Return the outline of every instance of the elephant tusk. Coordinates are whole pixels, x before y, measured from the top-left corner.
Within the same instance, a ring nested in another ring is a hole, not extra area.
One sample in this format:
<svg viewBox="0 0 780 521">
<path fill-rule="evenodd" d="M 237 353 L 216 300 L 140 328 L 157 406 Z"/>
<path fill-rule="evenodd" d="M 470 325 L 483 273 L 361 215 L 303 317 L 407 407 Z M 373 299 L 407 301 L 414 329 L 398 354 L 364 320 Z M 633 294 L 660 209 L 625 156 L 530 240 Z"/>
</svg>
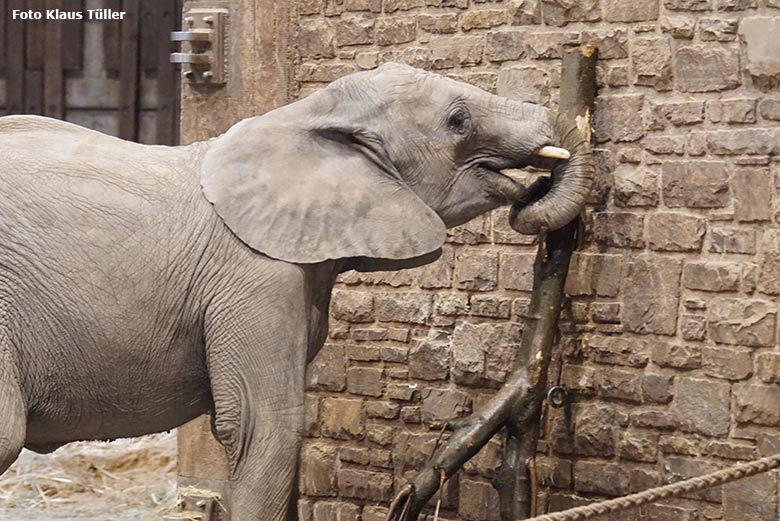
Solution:
<svg viewBox="0 0 780 521">
<path fill-rule="evenodd" d="M 544 146 L 535 152 L 536 155 L 549 158 L 567 160 L 570 158 L 570 152 L 563 148 L 551 146 Z"/>
</svg>

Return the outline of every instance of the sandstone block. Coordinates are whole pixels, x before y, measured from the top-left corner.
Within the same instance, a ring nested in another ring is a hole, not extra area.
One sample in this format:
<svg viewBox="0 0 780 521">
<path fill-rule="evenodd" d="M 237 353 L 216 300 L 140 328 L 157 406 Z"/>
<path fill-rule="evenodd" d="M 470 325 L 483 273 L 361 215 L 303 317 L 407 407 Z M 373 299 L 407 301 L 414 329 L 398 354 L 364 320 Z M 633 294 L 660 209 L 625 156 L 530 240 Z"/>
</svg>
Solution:
<svg viewBox="0 0 780 521">
<path fill-rule="evenodd" d="M 532 33 L 527 33 L 525 41 L 527 45 L 526 50 L 528 57 L 534 59 L 560 59 L 562 56 L 562 48 L 579 44 L 580 40 L 580 34 L 576 32 L 534 32 Z"/>
<path fill-rule="evenodd" d="M 472 521 L 500 521 L 498 492 L 488 483 L 464 479 L 460 479 L 458 515 L 467 520 Z"/>
<path fill-rule="evenodd" d="M 602 0 L 602 7 L 605 20 L 611 22 L 636 22 L 657 20 L 659 11 L 658 0 L 642 0 L 628 3 L 617 0 Z"/>
<path fill-rule="evenodd" d="M 667 91 L 672 89 L 672 58 L 671 43 L 668 37 L 638 39 L 633 40 L 632 61 L 636 85 L 650 86 L 659 91 Z"/>
<path fill-rule="evenodd" d="M 342 469 L 338 471 L 338 486 L 339 492 L 342 497 L 364 499 L 374 501 L 387 501 L 391 499 L 393 483 L 392 477 L 388 474 L 364 470 L 350 469 Z"/>
<path fill-rule="evenodd" d="M 673 396 L 673 386 L 674 378 L 672 375 L 648 373 L 644 375 L 642 386 L 643 401 L 665 404 L 670 402 Z"/>
<path fill-rule="evenodd" d="M 341 18 L 333 24 L 336 35 L 336 39 L 338 46 L 349 46 L 354 45 L 369 44 L 374 42 L 374 22 L 373 18 L 366 16 L 349 16 L 351 17 Z"/>
<path fill-rule="evenodd" d="M 768 120 L 780 121 L 780 98 L 763 98 L 758 105 L 758 111 L 761 117 Z"/>
<path fill-rule="evenodd" d="M 621 307 L 619 303 L 594 302 L 591 306 L 591 318 L 595 323 L 612 324 L 619 324 L 621 321 Z"/>
<path fill-rule="evenodd" d="M 738 98 L 736 99 L 723 99 L 711 100 L 707 102 L 707 114 L 710 121 L 718 123 L 720 122 L 729 123 L 756 123 L 756 111 L 757 99 L 752 99 Z"/>
<path fill-rule="evenodd" d="M 572 257 L 565 290 L 568 295 L 577 296 L 587 296 L 594 295 L 610 297 L 616 297 L 619 291 L 621 279 L 620 279 L 622 256 L 618 255 L 598 254 L 579 252 L 575 252 Z"/>
<path fill-rule="evenodd" d="M 777 307 L 771 302 L 760 300 L 718 298 L 713 300 L 708 310 L 708 317 L 709 337 L 717 343 L 750 346 L 774 346 L 774 334 L 776 323 Z"/>
<path fill-rule="evenodd" d="M 521 333 L 519 324 L 511 322 L 506 322 L 498 324 L 472 324 L 465 322 L 456 324 L 452 337 L 452 374 L 454 382 L 469 385 L 484 383 L 484 379 L 493 379 L 489 372 L 494 364 L 500 366 L 507 362 L 500 354 L 510 355 L 515 352 Z M 497 370 L 509 371 L 510 364 L 503 367 L 494 367 Z"/>
<path fill-rule="evenodd" d="M 511 310 L 511 299 L 507 297 L 498 297 L 490 295 L 480 295 L 479 294 L 471 296 L 471 315 L 494 318 L 509 318 Z"/>
<path fill-rule="evenodd" d="M 533 288 L 533 267 L 535 258 L 534 254 L 502 253 L 500 257 L 499 280 L 502 288 L 512 290 L 531 291 Z"/>
<path fill-rule="evenodd" d="M 717 155 L 738 155 L 742 154 L 753 155 L 765 155 L 772 154 L 777 150 L 776 133 L 769 129 L 759 128 L 751 129 L 736 129 L 715 131 L 707 132 L 705 137 L 707 146 L 711 152 Z"/>
<path fill-rule="evenodd" d="M 346 360 L 344 347 L 340 345 L 328 344 L 324 346 L 307 368 L 307 389 L 312 390 L 323 390 L 339 392 L 346 388 Z"/>
<path fill-rule="evenodd" d="M 768 426 L 780 426 L 780 392 L 780 386 L 755 384 L 734 384 L 734 390 L 736 419 L 741 423 L 750 423 Z"/>
<path fill-rule="evenodd" d="M 667 9 L 675 11 L 705 11 L 711 9 L 711 0 L 664 0 L 664 5 Z"/>
<path fill-rule="evenodd" d="M 660 212 L 651 215 L 648 222 L 648 235 L 650 247 L 654 250 L 663 251 L 700 251 L 705 231 L 705 220 L 700 216 L 671 212 Z"/>
<path fill-rule="evenodd" d="M 670 102 L 661 102 L 653 101 L 648 103 L 649 112 L 648 123 L 648 128 L 652 130 L 663 130 L 670 123 L 676 126 L 691 125 L 702 122 L 704 118 L 704 102 L 700 101 Z"/>
<path fill-rule="evenodd" d="M 638 168 L 626 165 L 620 165 L 614 172 L 614 198 L 616 206 L 625 207 L 638 207 L 657 206 L 659 197 L 658 182 L 658 175 L 652 170 L 645 168 Z"/>
<path fill-rule="evenodd" d="M 719 470 L 721 465 L 701 459 L 693 459 L 673 456 L 665 458 L 663 466 L 665 473 L 665 482 L 669 483 L 686 479 L 702 475 Z M 721 502 L 721 485 L 704 490 L 700 492 L 683 495 L 681 497 L 693 499 L 702 499 L 706 501 L 717 503 Z"/>
<path fill-rule="evenodd" d="M 475 251 L 463 250 L 456 255 L 454 276 L 457 288 L 462 289 L 476 291 L 487 291 L 495 289 L 497 284 L 498 272 L 498 253 L 494 252 Z"/>
<path fill-rule="evenodd" d="M 669 161 L 662 164 L 662 186 L 664 202 L 669 207 L 712 208 L 724 207 L 729 202 L 729 194 L 728 173 L 725 163 L 720 161 Z"/>
<path fill-rule="evenodd" d="M 751 16 L 740 19 L 739 32 L 745 42 L 747 51 L 747 68 L 759 88 L 770 89 L 780 87 L 780 40 L 773 37 L 780 29 L 780 18 L 773 16 Z"/>
<path fill-rule="evenodd" d="M 462 293 L 438 293 L 435 295 L 434 306 L 436 313 L 447 316 L 454 316 L 467 314 L 469 311 L 469 305 L 468 296 Z"/>
<path fill-rule="evenodd" d="M 446 13 L 442 14 L 421 14 L 417 16 L 417 21 L 419 29 L 426 32 L 437 34 L 449 34 L 456 33 L 458 28 L 458 17 L 456 13 Z"/>
<path fill-rule="evenodd" d="M 696 18 L 689 16 L 669 15 L 661 18 L 661 28 L 663 32 L 668 33 L 675 39 L 693 39 L 694 31 L 696 24 Z"/>
<path fill-rule="evenodd" d="M 686 263 L 683 271 L 683 286 L 688 289 L 715 292 L 737 291 L 739 287 L 741 268 L 739 264 L 731 263 L 701 261 L 699 262 L 690 262 Z"/>
<path fill-rule="evenodd" d="M 335 447 L 326 443 L 306 443 L 302 451 L 300 473 L 300 491 L 307 496 L 334 496 L 336 492 L 336 457 L 337 451 Z"/>
<path fill-rule="evenodd" d="M 740 222 L 750 222 L 770 220 L 772 215 L 771 205 L 772 193 L 770 172 L 764 168 L 746 168 L 742 167 L 733 173 L 732 180 L 732 190 L 734 194 L 734 218 Z"/>
<path fill-rule="evenodd" d="M 640 94 L 625 94 L 621 95 L 598 96 L 597 101 L 597 107 L 595 115 L 595 135 L 597 142 L 613 141 L 618 142 L 631 142 L 640 139 L 643 135 L 642 109 L 644 102 L 644 96 Z"/>
<path fill-rule="evenodd" d="M 735 41 L 737 37 L 738 20 L 732 20 L 719 17 L 716 18 L 704 17 L 699 20 L 699 32 L 701 41 L 715 41 L 726 42 Z"/>
<path fill-rule="evenodd" d="M 518 0 L 512 4 L 510 11 L 512 25 L 528 25 L 539 24 L 541 21 L 541 4 L 540 0 Z"/>
<path fill-rule="evenodd" d="M 306 19 L 301 21 L 298 38 L 298 48 L 302 57 L 315 59 L 324 58 L 331 58 L 335 56 L 335 33 L 330 23 L 321 19 L 314 19 L 310 20 Z"/>
<path fill-rule="evenodd" d="M 462 30 L 467 32 L 474 29 L 487 29 L 506 24 L 508 21 L 508 12 L 503 9 L 483 9 L 481 10 L 470 10 L 464 13 L 461 18 L 461 26 Z"/>
<path fill-rule="evenodd" d="M 705 339 L 707 325 L 705 316 L 685 314 L 680 317 L 680 334 L 684 340 L 693 341 L 701 341 Z"/>
<path fill-rule="evenodd" d="M 401 16 L 390 18 L 380 18 L 376 20 L 375 27 L 375 38 L 377 45 L 384 46 L 410 42 L 415 40 L 416 35 L 417 22 L 415 16 Z"/>
<path fill-rule="evenodd" d="M 583 31 L 581 41 L 582 44 L 590 44 L 598 47 L 599 51 L 599 59 L 619 59 L 628 57 L 628 38 L 627 33 L 624 29 L 611 28 L 611 29 L 599 31 Z"/>
<path fill-rule="evenodd" d="M 628 494 L 630 490 L 630 478 L 628 469 L 623 465 L 615 463 L 611 463 L 592 461 L 577 461 L 574 465 L 574 478 L 575 482 L 574 487 L 577 492 L 581 492 L 592 493 L 609 496 L 620 496 Z"/>
<path fill-rule="evenodd" d="M 397 11 L 406 11 L 425 6 L 425 0 L 384 0 L 384 9 L 386 13 L 393 13 Z"/>
<path fill-rule="evenodd" d="M 313 521 L 359 521 L 360 506 L 341 502 L 329 502 L 319 501 L 313 507 Z"/>
<path fill-rule="evenodd" d="M 702 367 L 706 375 L 717 378 L 721 378 L 731 380 L 742 380 L 747 378 L 752 375 L 753 366 L 750 349 L 733 346 L 726 347 L 704 346 L 701 351 L 701 355 Z"/>
<path fill-rule="evenodd" d="M 622 248 L 642 248 L 646 245 L 643 238 L 644 230 L 644 216 L 640 214 L 616 212 L 601 212 L 593 214 L 593 230 L 594 238 L 596 242 L 604 245 Z"/>
<path fill-rule="evenodd" d="M 693 344 L 678 344 L 658 341 L 653 344 L 652 355 L 653 362 L 662 367 L 671 367 L 679 369 L 693 369 L 701 367 L 701 346 Z"/>
<path fill-rule="evenodd" d="M 500 70 L 497 79 L 497 94 L 513 99 L 541 104 L 549 103 L 550 95 L 549 78 L 544 69 L 532 66 L 506 68 Z M 502 46 L 500 52 L 506 53 L 512 49 L 511 45 Z M 487 42 L 491 41 L 490 34 Z M 486 50 L 486 56 L 490 51 Z M 518 233 L 511 231 L 516 235 Z"/>
<path fill-rule="evenodd" d="M 381 12 L 381 0 L 327 0 L 324 12 L 325 16 L 338 16 L 346 12 L 354 12 L 369 11 L 375 13 Z"/>
<path fill-rule="evenodd" d="M 432 295 L 427 293 L 397 292 L 399 293 L 385 293 L 377 294 L 375 300 L 375 311 L 377 320 L 381 322 L 403 322 L 417 324 L 424 324 L 431 315 L 432 305 Z"/>
<path fill-rule="evenodd" d="M 572 473 L 572 461 L 558 458 L 539 456 L 536 459 L 536 467 L 539 483 L 547 487 L 566 488 L 570 488 L 573 480 Z"/>
<path fill-rule="evenodd" d="M 780 353 L 774 352 L 767 352 L 763 353 L 759 353 L 756 357 L 756 371 L 757 375 L 762 382 L 769 383 L 780 383 Z"/>
<path fill-rule="evenodd" d="M 383 369 L 375 367 L 350 367 L 347 371 L 347 389 L 349 393 L 359 395 L 377 397 L 382 395 L 383 389 L 383 384 L 382 379 Z"/>
<path fill-rule="evenodd" d="M 459 37 L 445 38 L 434 40 L 430 43 L 430 48 L 432 53 L 431 60 L 431 67 L 436 70 L 453 68 L 459 66 L 472 66 L 481 63 L 484 49 L 484 39 L 480 36 L 468 36 L 466 37 Z"/>
<path fill-rule="evenodd" d="M 753 255 L 756 251 L 756 233 L 754 229 L 729 226 L 713 226 L 710 230 L 710 244 L 709 251 L 716 253 L 732 253 Z"/>
<path fill-rule="evenodd" d="M 427 388 L 421 391 L 422 404 L 421 409 L 422 421 L 426 423 L 435 420 L 451 420 L 469 413 L 471 410 L 471 399 L 469 394 L 462 391 L 450 389 Z"/>
<path fill-rule="evenodd" d="M 674 335 L 676 331 L 677 309 L 679 300 L 681 263 L 677 260 L 672 260 L 648 254 L 641 254 L 626 263 L 622 281 L 623 295 L 622 317 L 624 330 L 644 334 Z"/>
<path fill-rule="evenodd" d="M 332 316 L 338 320 L 344 320 L 350 322 L 372 322 L 374 318 L 373 315 L 373 297 L 371 293 L 360 291 L 353 291 L 335 290 L 332 295 L 331 308 Z"/>
<path fill-rule="evenodd" d="M 695 44 L 686 46 L 679 46 L 675 54 L 676 70 L 675 82 L 677 89 L 683 92 L 708 92 L 732 89 L 740 85 L 738 49 L 733 47 L 718 47 L 710 45 Z"/>
<path fill-rule="evenodd" d="M 425 340 L 419 340 L 411 348 L 409 352 L 409 373 L 411 377 L 426 380 L 441 380 L 446 378 L 449 372 L 450 346 L 445 342 Z"/>
<path fill-rule="evenodd" d="M 773 472 L 762 474 L 723 485 L 722 489 L 723 511 L 725 521 L 734 521 L 746 519 L 753 521 L 775 521 L 777 508 L 777 474 Z"/>
<path fill-rule="evenodd" d="M 617 336 L 591 335 L 585 338 L 584 349 L 586 356 L 596 362 L 609 364 L 630 366 L 631 367 L 643 367 L 648 364 L 649 357 L 647 343 L 643 340 L 639 340 Z"/>
<path fill-rule="evenodd" d="M 596 21 L 602 17 L 598 0 L 586 0 L 578 1 L 568 0 L 564 1 L 546 0 L 542 0 L 542 10 L 544 18 L 546 24 L 557 26 L 563 26 L 571 22 Z"/>
<path fill-rule="evenodd" d="M 760 271 L 758 277 L 758 290 L 763 293 L 771 295 L 780 295 L 780 232 L 776 229 L 768 229 L 763 232 L 761 242 Z"/>
<path fill-rule="evenodd" d="M 340 439 L 351 439 L 359 436 L 362 432 L 363 428 L 361 420 L 361 400 L 334 398 L 327 398 L 322 401 L 322 427 L 323 435 L 333 438 Z"/>
</svg>

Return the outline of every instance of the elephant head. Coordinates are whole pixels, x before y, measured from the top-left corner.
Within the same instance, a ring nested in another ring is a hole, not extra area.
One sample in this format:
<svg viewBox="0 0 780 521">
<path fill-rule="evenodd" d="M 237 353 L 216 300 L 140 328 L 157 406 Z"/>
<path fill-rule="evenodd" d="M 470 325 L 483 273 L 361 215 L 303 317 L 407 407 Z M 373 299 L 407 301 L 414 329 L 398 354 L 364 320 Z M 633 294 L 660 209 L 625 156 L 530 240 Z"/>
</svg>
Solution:
<svg viewBox="0 0 780 521">
<path fill-rule="evenodd" d="M 387 64 L 377 69 L 346 76 L 304 99 L 258 117 L 243 120 L 210 143 L 201 167 L 201 182 L 205 195 L 230 229 L 245 243 L 268 256 L 290 262 L 309 263 L 338 258 L 409 259 L 437 252 L 445 238 L 445 228 L 458 225 L 501 205 L 513 203 L 513 227 L 526 234 L 559 228 L 576 216 L 587 198 L 594 172 L 589 148 L 578 132 L 563 127 L 545 107 L 495 96 L 472 86 L 400 64 Z M 501 171 L 530 165 L 553 167 L 552 183 L 545 194 L 535 195 Z"/>
</svg>

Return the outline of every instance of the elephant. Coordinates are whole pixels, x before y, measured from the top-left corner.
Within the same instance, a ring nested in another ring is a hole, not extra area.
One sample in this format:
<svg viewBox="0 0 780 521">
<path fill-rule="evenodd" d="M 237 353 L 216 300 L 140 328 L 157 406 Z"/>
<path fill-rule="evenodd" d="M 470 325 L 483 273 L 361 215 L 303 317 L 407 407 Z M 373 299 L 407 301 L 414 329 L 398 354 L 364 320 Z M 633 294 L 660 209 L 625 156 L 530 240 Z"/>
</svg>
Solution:
<svg viewBox="0 0 780 521">
<path fill-rule="evenodd" d="M 369 271 L 407 269 L 436 261 L 449 229 L 499 206 L 513 204 L 511 218 L 517 231 L 533 234 L 563 226 L 582 211 L 595 173 L 590 149 L 582 134 L 545 107 L 497 96 L 470 85 L 405 65 L 389 64 L 347 75 L 300 100 L 236 124 L 219 137 L 182 146 L 151 146 L 125 141 L 58 120 L 20 114 L 0 119 L 0 474 L 10 466 L 24 447 L 43 454 L 75 440 L 108 440 L 170 430 L 207 412 L 212 414 L 212 430 L 225 449 L 229 465 L 228 505 L 232 521 L 285 519 L 289 514 L 304 423 L 304 369 L 325 342 L 331 290 L 338 275 L 348 270 Z M 553 174 L 525 187 L 503 171 L 528 166 L 551 169 Z"/>
</svg>

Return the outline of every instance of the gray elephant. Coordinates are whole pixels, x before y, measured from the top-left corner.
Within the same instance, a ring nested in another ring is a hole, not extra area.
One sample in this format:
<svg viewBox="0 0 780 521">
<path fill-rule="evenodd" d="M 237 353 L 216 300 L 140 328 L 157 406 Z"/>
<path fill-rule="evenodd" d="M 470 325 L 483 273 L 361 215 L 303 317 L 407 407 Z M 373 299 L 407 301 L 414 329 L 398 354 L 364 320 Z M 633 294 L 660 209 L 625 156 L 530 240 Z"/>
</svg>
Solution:
<svg viewBox="0 0 780 521">
<path fill-rule="evenodd" d="M 46 453 L 68 442 L 135 436 L 171 429 L 211 410 L 214 432 L 227 451 L 231 482 L 228 500 L 233 521 L 284 519 L 288 512 L 302 432 L 305 366 L 325 342 L 331 286 L 340 272 L 412 268 L 437 259 L 446 230 L 503 204 L 514 203 L 514 227 L 529 234 L 562 226 L 581 211 L 594 174 L 589 148 L 576 131 L 562 132 L 546 108 L 493 96 L 477 88 L 403 65 L 391 64 L 345 77 L 304 99 L 258 117 L 243 120 L 216 139 L 177 147 L 147 146 L 124 141 L 60 121 L 32 116 L 0 117 L 0 474 L 14 461 L 23 447 Z M 528 165 L 553 167 L 552 182 L 530 191 L 500 171 Z"/>
</svg>

